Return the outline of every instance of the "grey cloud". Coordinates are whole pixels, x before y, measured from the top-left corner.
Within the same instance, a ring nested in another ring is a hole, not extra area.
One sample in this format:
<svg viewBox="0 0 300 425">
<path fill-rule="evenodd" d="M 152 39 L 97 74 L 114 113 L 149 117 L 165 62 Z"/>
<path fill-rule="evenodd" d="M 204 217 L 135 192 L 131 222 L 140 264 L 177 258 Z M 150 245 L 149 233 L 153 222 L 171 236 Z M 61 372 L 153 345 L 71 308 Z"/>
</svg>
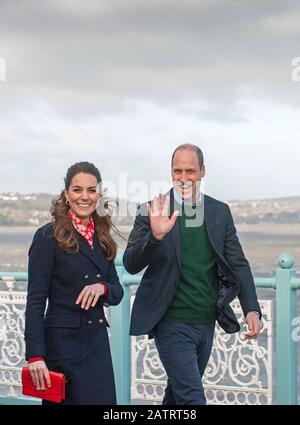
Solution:
<svg viewBox="0 0 300 425">
<path fill-rule="evenodd" d="M 184 141 L 201 144 L 207 154 L 209 166 L 208 187 L 214 193 L 226 197 L 252 194 L 283 194 L 296 172 L 297 147 L 290 148 L 297 143 L 298 127 L 297 113 L 300 85 L 291 81 L 291 58 L 299 55 L 300 3 L 292 0 L 163 0 L 38 0 L 0 0 L 0 56 L 5 58 L 7 66 L 7 83 L 0 83 L 0 138 L 3 160 L 1 185 L 3 191 L 8 187 L 25 191 L 29 185 L 36 190 L 55 192 L 60 187 L 66 167 L 77 160 L 93 159 L 103 172 L 104 179 L 113 179 L 117 171 L 128 170 L 130 180 L 140 176 L 146 180 L 154 176 L 160 179 L 169 179 L 169 158 L 174 147 Z M 278 187 L 272 186 L 275 160 L 270 161 L 270 150 L 274 150 L 278 168 L 284 155 L 279 147 L 273 148 L 277 133 L 289 149 L 285 154 L 285 172 Z M 276 113 L 276 106 L 287 104 L 295 115 L 285 124 L 284 119 L 291 116 L 290 111 L 272 118 L 272 127 L 266 121 L 270 118 L 262 107 L 263 117 L 249 117 L 256 107 L 247 105 L 251 103 L 271 105 L 270 114 Z M 261 141 L 260 160 L 255 171 L 255 182 L 248 170 L 248 150 L 254 163 L 257 155 L 251 147 L 251 137 Z M 242 175 L 231 188 L 232 172 L 224 166 L 224 162 L 232 163 L 234 159 L 235 174 Z M 245 137 L 244 151 L 230 145 L 242 144 Z M 210 179 L 209 174 L 218 177 Z"/>
<path fill-rule="evenodd" d="M 294 1 L 189 1 L 90 1 L 86 2 L 46 1 L 35 2 L 26 0 L 21 2 L 1 2 L 0 27 L 0 52 L 4 50 L 8 65 L 8 82 L 19 87 L 30 87 L 31 92 L 62 90 L 61 99 L 67 91 L 81 93 L 84 102 L 93 104 L 93 99 L 104 105 L 114 103 L 112 96 L 119 102 L 128 97 L 146 98 L 160 102 L 184 101 L 188 98 L 229 103 L 236 98 L 241 87 L 249 84 L 254 93 L 263 96 L 272 96 L 275 89 L 279 100 L 294 103 L 299 99 L 294 86 L 290 82 L 290 59 L 298 53 L 298 43 L 293 33 L 282 33 L 273 22 L 279 22 L 282 14 L 300 16 L 300 6 Z M 281 36 L 274 38 L 274 32 Z"/>
</svg>

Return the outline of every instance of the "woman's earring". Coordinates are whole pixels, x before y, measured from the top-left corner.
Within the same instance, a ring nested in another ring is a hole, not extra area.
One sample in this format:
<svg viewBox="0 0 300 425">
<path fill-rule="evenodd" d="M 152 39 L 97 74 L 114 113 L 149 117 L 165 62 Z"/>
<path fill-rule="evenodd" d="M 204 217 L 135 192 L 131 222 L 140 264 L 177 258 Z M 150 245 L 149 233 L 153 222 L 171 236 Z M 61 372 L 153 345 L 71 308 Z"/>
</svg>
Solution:
<svg viewBox="0 0 300 425">
<path fill-rule="evenodd" d="M 66 200 L 66 203 L 69 207 L 69 202 L 70 201 Z"/>
</svg>

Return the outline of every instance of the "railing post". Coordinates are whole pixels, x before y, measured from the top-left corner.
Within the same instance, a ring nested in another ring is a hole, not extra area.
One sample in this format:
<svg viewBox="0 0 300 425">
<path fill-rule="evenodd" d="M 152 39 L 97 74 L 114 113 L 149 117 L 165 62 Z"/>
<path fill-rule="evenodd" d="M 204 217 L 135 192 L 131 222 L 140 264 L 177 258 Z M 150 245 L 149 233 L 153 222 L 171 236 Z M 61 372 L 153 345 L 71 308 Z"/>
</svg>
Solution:
<svg viewBox="0 0 300 425">
<path fill-rule="evenodd" d="M 277 261 L 280 268 L 276 270 L 276 320 L 277 372 L 277 404 L 284 405 L 290 405 L 297 404 L 297 347 L 296 343 L 292 338 L 292 321 L 296 314 L 296 293 L 291 284 L 291 280 L 296 274 L 296 270 L 293 268 L 294 264 L 294 258 L 289 254 L 282 254 Z"/>
<path fill-rule="evenodd" d="M 110 316 L 111 338 L 110 342 L 111 348 L 115 379 L 117 396 L 117 403 L 123 405 L 128 405 L 131 401 L 131 384 L 130 339 L 129 332 L 130 310 L 130 286 L 122 283 L 122 279 L 125 273 L 122 260 L 122 253 L 119 253 L 116 259 L 115 264 L 120 281 L 123 285 L 124 292 L 124 296 L 121 302 L 118 306 L 112 306 L 110 309 Z"/>
<path fill-rule="evenodd" d="M 13 292 L 15 285 L 16 281 L 14 277 L 12 276 L 2 276 L 2 281 L 6 284 L 7 290 L 7 291 L 12 292 Z"/>
</svg>

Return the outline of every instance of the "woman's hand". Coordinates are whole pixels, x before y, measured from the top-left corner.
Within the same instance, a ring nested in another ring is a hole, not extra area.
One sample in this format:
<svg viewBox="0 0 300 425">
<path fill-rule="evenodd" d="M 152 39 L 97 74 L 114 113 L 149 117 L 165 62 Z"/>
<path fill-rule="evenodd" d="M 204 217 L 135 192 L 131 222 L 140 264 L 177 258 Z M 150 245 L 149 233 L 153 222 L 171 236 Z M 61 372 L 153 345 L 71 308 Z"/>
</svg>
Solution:
<svg viewBox="0 0 300 425">
<path fill-rule="evenodd" d="M 51 387 L 51 383 L 49 374 L 48 369 L 44 361 L 43 360 L 39 360 L 28 364 L 28 367 L 33 383 L 36 387 L 36 389 L 41 391 L 45 390 L 46 383 L 48 387 Z"/>
<path fill-rule="evenodd" d="M 95 306 L 100 296 L 104 295 L 104 285 L 100 283 L 99 283 L 94 284 L 85 286 L 83 290 L 80 293 L 76 301 L 76 305 L 77 304 L 81 303 L 81 308 L 85 308 L 85 310 L 87 310 L 91 307 Z"/>
</svg>

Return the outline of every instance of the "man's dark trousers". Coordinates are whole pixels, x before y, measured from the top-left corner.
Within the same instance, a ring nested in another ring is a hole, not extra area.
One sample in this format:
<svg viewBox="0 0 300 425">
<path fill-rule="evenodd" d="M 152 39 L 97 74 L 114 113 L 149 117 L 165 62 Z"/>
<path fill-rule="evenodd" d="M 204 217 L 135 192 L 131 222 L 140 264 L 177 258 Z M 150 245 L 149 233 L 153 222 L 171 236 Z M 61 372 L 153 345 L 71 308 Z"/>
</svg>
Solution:
<svg viewBox="0 0 300 425">
<path fill-rule="evenodd" d="M 201 380 L 203 374 L 211 353 L 215 325 L 191 325 L 168 322 L 161 322 L 156 327 L 154 331 L 154 337 L 156 346 L 161 360 L 168 376 L 168 383 L 162 405 L 202 405 L 206 404 L 203 386 Z"/>
</svg>

